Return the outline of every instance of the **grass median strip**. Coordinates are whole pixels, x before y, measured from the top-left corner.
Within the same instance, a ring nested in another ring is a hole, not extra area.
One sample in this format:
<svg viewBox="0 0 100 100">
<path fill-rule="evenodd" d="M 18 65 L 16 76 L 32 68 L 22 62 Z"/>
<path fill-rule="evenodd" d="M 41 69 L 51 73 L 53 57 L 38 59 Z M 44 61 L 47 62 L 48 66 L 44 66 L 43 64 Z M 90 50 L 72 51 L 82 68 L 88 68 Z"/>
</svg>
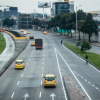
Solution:
<svg viewBox="0 0 100 100">
<path fill-rule="evenodd" d="M 0 53 L 5 49 L 6 43 L 4 38 L 2 34 L 0 32 Z"/>
<path fill-rule="evenodd" d="M 89 59 L 90 62 L 99 68 L 100 68 L 100 55 L 90 52 L 86 52 L 82 51 L 77 47 L 67 43 L 64 43 L 64 45 L 75 53 L 84 58 L 85 58 L 86 55 L 88 55 Z"/>
</svg>

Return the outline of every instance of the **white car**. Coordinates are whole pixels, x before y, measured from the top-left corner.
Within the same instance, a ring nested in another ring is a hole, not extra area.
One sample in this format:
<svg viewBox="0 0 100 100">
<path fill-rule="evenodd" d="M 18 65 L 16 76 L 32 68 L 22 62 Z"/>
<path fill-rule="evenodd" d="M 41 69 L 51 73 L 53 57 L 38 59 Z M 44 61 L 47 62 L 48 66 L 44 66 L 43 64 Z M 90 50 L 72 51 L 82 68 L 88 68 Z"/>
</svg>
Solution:
<svg viewBox="0 0 100 100">
<path fill-rule="evenodd" d="M 24 30 L 23 35 L 27 35 L 27 32 L 25 31 Z"/>
</svg>

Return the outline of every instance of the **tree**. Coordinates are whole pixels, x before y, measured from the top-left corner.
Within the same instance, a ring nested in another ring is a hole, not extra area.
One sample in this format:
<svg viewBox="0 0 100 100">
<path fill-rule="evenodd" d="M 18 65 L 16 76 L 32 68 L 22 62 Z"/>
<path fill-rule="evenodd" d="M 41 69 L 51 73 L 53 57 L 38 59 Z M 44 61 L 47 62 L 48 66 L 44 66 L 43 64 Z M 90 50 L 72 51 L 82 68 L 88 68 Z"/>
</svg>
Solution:
<svg viewBox="0 0 100 100">
<path fill-rule="evenodd" d="M 81 42 L 79 40 L 76 44 L 76 46 L 81 46 Z"/>
<path fill-rule="evenodd" d="M 13 26 L 14 24 L 14 19 L 10 19 L 9 22 L 8 26 Z"/>
<path fill-rule="evenodd" d="M 79 33 L 79 41 L 80 39 L 80 34 L 81 28 L 85 21 L 86 20 L 78 20 L 77 25 L 77 26 Z"/>
<path fill-rule="evenodd" d="M 14 19 L 7 19 L 9 18 L 3 20 L 3 25 L 7 25 L 9 28 L 9 26 L 13 26 L 14 24 Z"/>
<path fill-rule="evenodd" d="M 86 18 L 86 14 L 87 13 L 83 12 L 83 10 L 78 10 L 77 13 L 77 29 L 79 32 L 79 41 L 80 39 L 80 29 L 83 23 Z M 72 13 L 71 14 L 71 18 L 72 28 L 70 28 L 76 30 L 76 13 L 74 12 Z M 72 34 L 71 33 L 71 35 L 72 35 Z"/>
<path fill-rule="evenodd" d="M 40 20 L 36 18 L 34 19 L 33 19 L 32 23 L 33 25 L 37 25 L 37 27 L 40 22 Z"/>
<path fill-rule="evenodd" d="M 77 13 L 77 20 L 85 20 L 86 18 L 86 13 L 81 9 L 82 10 L 78 10 Z"/>
<path fill-rule="evenodd" d="M 85 21 L 81 28 L 82 32 L 83 32 L 89 35 L 89 41 L 90 43 L 90 38 L 92 35 L 93 34 L 98 34 L 97 27 L 97 26 L 94 20 L 93 19 L 92 14 L 89 13 L 87 16 Z"/>
<path fill-rule="evenodd" d="M 84 41 L 83 40 L 81 47 L 81 51 L 85 51 L 90 49 L 91 47 L 92 46 L 88 43 L 90 42 Z"/>
</svg>

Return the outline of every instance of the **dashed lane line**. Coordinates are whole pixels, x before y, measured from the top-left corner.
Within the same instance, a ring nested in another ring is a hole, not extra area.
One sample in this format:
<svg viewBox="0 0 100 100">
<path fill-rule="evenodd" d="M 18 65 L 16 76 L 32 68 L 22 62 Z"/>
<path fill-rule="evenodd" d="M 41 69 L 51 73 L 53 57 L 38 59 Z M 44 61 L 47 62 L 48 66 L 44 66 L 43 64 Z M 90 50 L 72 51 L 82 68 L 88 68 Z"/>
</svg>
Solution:
<svg viewBox="0 0 100 100">
<path fill-rule="evenodd" d="M 26 70 L 26 68 L 23 69 Z"/>
<path fill-rule="evenodd" d="M 23 74 L 20 76 L 23 77 Z"/>
<path fill-rule="evenodd" d="M 42 76 L 43 78 L 43 74 L 42 72 Z"/>
<path fill-rule="evenodd" d="M 18 81 L 17 85 L 19 85 L 20 81 Z"/>
<path fill-rule="evenodd" d="M 57 51 L 57 52 L 63 60 L 69 69 L 72 74 L 79 84 L 89 99 L 90 100 L 92 100 L 88 93 L 87 93 L 85 89 L 81 83 L 76 76 L 68 64 L 59 52 L 55 47 L 55 51 Z M 70 51 L 70 50 L 69 49 L 69 51 Z M 74 53 L 74 55 L 75 55 L 75 54 Z"/>
<path fill-rule="evenodd" d="M 39 98 L 41 98 L 41 93 L 40 91 Z"/>
<path fill-rule="evenodd" d="M 79 74 L 79 77 L 83 78 L 87 83 L 94 87 L 98 90 L 100 89 L 93 84 L 88 81 L 81 76 Z M 77 73 L 73 71 L 77 76 L 78 74 Z"/>
<path fill-rule="evenodd" d="M 11 97 L 12 98 L 13 98 L 14 94 L 14 91 Z"/>
<path fill-rule="evenodd" d="M 78 56 L 70 50 L 63 45 L 65 49 L 66 49 L 74 55 L 83 61 L 86 62 L 85 60 Z M 94 66 L 88 63 L 88 65 L 89 65 L 98 72 L 100 73 L 100 71 L 94 67 Z"/>
<path fill-rule="evenodd" d="M 42 82 L 41 80 L 41 84 L 42 86 Z"/>
</svg>

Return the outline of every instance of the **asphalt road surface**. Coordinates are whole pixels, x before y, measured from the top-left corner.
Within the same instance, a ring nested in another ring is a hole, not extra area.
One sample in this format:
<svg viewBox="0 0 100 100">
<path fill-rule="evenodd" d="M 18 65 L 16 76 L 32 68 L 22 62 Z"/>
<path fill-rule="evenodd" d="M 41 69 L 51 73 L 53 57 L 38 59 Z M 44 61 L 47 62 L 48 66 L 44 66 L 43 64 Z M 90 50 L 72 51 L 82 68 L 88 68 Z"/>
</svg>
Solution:
<svg viewBox="0 0 100 100">
<path fill-rule="evenodd" d="M 90 65 L 85 63 L 86 62 L 74 54 L 69 50 L 64 47 L 64 46 L 60 44 L 60 40 L 62 39 L 62 40 L 66 38 L 67 37 L 62 37 L 58 35 L 55 35 L 51 33 L 49 33 L 46 35 L 39 31 L 34 31 L 30 30 L 31 32 L 31 34 L 27 34 L 27 37 L 31 36 L 29 35 L 34 35 L 34 38 L 42 38 L 43 40 L 43 49 L 41 50 L 36 50 L 34 46 L 31 46 L 31 42 L 35 40 L 33 39 L 34 40 L 31 39 L 28 44 L 25 50 L 19 55 L 17 59 L 23 59 L 25 62 L 25 69 L 15 70 L 14 66 L 15 62 L 16 61 L 14 61 L 4 74 L 0 77 L 0 100 L 67 100 L 67 97 L 65 91 L 64 85 L 62 80 L 63 76 L 70 76 L 77 86 L 83 93 L 86 98 L 88 98 L 88 100 L 100 100 L 100 72 Z M 44 88 L 43 83 L 43 76 L 47 75 L 45 74 L 54 74 L 57 78 L 56 77 L 57 87 L 55 88 Z M 54 95 L 54 99 L 52 96 L 49 95 L 53 94 Z"/>
</svg>

